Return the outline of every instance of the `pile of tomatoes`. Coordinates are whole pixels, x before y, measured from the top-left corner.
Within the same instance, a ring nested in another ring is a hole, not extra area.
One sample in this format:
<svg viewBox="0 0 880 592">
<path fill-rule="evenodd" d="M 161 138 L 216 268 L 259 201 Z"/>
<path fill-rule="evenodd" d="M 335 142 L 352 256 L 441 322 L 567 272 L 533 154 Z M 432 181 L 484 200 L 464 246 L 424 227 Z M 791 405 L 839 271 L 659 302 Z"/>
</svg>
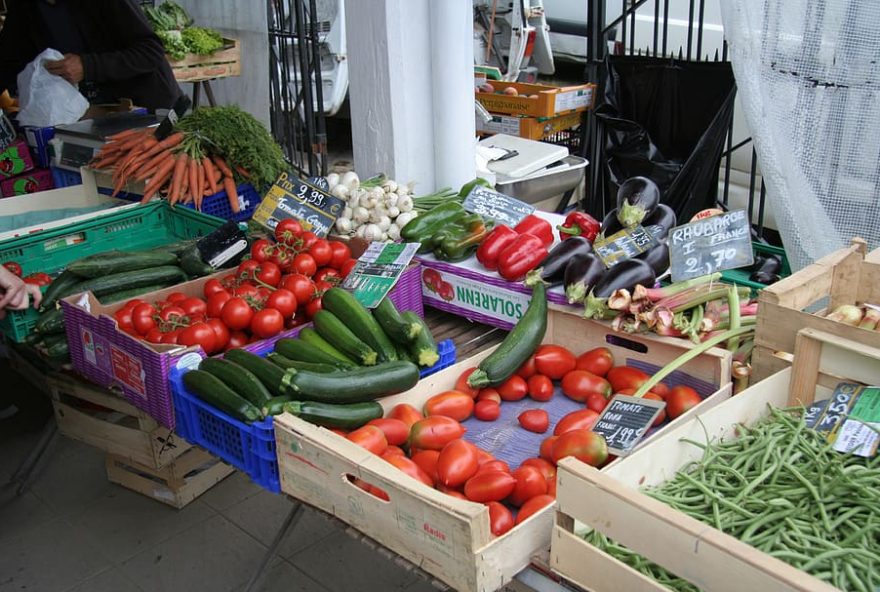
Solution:
<svg viewBox="0 0 880 592">
<path fill-rule="evenodd" d="M 283 331 L 307 322 L 321 309 L 324 292 L 342 281 L 356 263 L 348 246 L 342 242 L 322 239 L 304 230 L 297 221 L 288 219 L 280 222 L 275 231 L 275 244 L 263 238 L 253 243 L 250 258 L 242 262 L 235 271 L 219 279 L 213 277 L 204 283 L 202 297 L 176 292 L 169 294 L 164 301 L 149 303 L 138 298 L 127 302 L 113 314 L 121 330 L 151 343 L 174 344 L 189 346 L 198 345 L 209 355 L 246 345 L 251 342 L 274 337 Z"/>
<path fill-rule="evenodd" d="M 20 263 L 14 262 L 9 262 L 3 263 L 3 267 L 4 267 L 13 274 L 23 279 L 24 283 L 31 284 L 42 287 L 47 286 L 53 281 L 49 274 L 42 272 L 36 272 L 27 276 L 22 277 L 23 272 Z"/>
<path fill-rule="evenodd" d="M 376 454 L 408 475 L 451 496 L 488 505 L 492 533 L 498 537 L 554 501 L 556 493 L 556 465 L 562 458 L 573 456 L 593 466 L 601 466 L 610 459 L 604 437 L 590 430 L 614 393 L 631 394 L 651 377 L 636 368 L 614 365 L 613 353 L 606 347 L 595 348 L 578 356 L 562 346 L 546 344 L 539 347 L 511 378 L 494 388 L 474 389 L 467 384 L 467 378 L 476 368 L 467 369 L 457 380 L 454 388 L 431 397 L 420 410 L 408 404 L 397 404 L 384 418 L 374 420 L 343 436 Z M 501 404 L 530 397 L 536 404 L 519 415 L 520 428 L 537 433 L 546 433 L 551 429 L 548 413 L 539 405 L 553 399 L 558 382 L 565 397 L 584 405 L 559 419 L 532 458 L 527 458 L 515 469 L 463 438 L 467 428 L 461 423 L 473 417 L 481 421 L 493 421 L 499 417 Z M 660 382 L 646 397 L 666 400 L 665 414 L 674 419 L 703 400 L 699 394 L 688 386 L 668 387 Z M 388 499 L 386 492 L 362 480 L 354 480 L 356 485 L 382 499 Z M 666 420 L 662 414 L 657 423 Z"/>
</svg>

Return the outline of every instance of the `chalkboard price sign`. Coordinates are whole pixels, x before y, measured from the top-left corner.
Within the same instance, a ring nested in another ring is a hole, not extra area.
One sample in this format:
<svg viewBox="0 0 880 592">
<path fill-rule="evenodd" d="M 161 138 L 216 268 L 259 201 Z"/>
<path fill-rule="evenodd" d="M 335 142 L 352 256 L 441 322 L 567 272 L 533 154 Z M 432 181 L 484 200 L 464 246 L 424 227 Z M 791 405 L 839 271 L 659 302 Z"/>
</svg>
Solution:
<svg viewBox="0 0 880 592">
<path fill-rule="evenodd" d="M 754 262 L 749 219 L 745 210 L 736 210 L 699 220 L 673 228 L 669 235 L 670 258 L 672 279 L 675 282 L 726 270 L 749 266 Z"/>
<path fill-rule="evenodd" d="M 472 212 L 493 220 L 498 224 L 504 224 L 512 227 L 518 224 L 521 220 L 535 211 L 535 207 L 481 185 L 475 185 L 462 204 L 467 211 Z"/>
<path fill-rule="evenodd" d="M 16 134 L 12 124 L 3 112 L 0 112 L 0 152 L 3 152 L 12 142 L 15 138 Z"/>
<path fill-rule="evenodd" d="M 602 434 L 606 440 L 609 451 L 618 456 L 623 456 L 629 454 L 646 433 L 665 406 L 666 402 L 618 394 L 613 397 L 597 420 L 591 431 Z"/>
<path fill-rule="evenodd" d="M 595 241 L 593 246 L 595 251 L 602 260 L 606 267 L 610 268 L 625 260 L 632 258 L 651 249 L 659 243 L 653 234 L 640 225 L 636 225 L 624 229 L 600 241 Z"/>
<path fill-rule="evenodd" d="M 302 180 L 291 174 L 283 172 L 269 190 L 252 218 L 272 230 L 281 219 L 292 218 L 300 221 L 305 229 L 313 232 L 320 237 L 326 237 L 345 208 L 345 202 L 310 183 Z"/>
</svg>

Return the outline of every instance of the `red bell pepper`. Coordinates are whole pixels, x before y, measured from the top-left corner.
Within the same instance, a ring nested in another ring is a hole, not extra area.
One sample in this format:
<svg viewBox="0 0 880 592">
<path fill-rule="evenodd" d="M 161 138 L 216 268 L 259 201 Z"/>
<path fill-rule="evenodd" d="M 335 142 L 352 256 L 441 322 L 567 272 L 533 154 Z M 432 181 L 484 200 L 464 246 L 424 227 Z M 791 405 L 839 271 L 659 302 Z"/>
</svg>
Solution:
<svg viewBox="0 0 880 592">
<path fill-rule="evenodd" d="M 539 237 L 529 234 L 520 234 L 499 256 L 497 262 L 499 274 L 508 281 L 517 281 L 523 278 L 530 271 L 534 269 L 545 259 L 548 254 L 547 248 Z"/>
<path fill-rule="evenodd" d="M 493 271 L 497 269 L 497 260 L 502 251 L 515 240 L 519 236 L 517 232 L 505 225 L 499 225 L 492 230 L 478 248 L 476 252 L 476 258 L 485 268 Z"/>
<path fill-rule="evenodd" d="M 540 238 L 545 246 L 549 247 L 554 241 L 552 225 L 544 219 L 533 214 L 527 216 L 514 227 L 515 231 L 520 234 L 529 234 Z"/>
<path fill-rule="evenodd" d="M 601 225 L 598 221 L 588 214 L 584 212 L 571 212 L 566 218 L 563 225 L 557 226 L 561 240 L 565 240 L 571 236 L 582 236 L 592 243 L 599 233 Z"/>
</svg>

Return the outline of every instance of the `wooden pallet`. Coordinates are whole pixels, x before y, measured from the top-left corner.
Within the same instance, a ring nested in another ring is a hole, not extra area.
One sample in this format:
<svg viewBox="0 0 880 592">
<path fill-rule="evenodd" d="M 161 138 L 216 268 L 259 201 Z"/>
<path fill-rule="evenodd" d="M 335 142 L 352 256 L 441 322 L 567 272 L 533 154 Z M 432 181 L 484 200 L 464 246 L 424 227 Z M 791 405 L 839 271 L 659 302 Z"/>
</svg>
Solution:
<svg viewBox="0 0 880 592">
<path fill-rule="evenodd" d="M 179 82 L 197 82 L 240 75 L 241 69 L 241 56 L 240 41 L 223 38 L 225 48 L 206 56 L 193 54 L 189 54 L 180 60 L 169 60 L 175 79 Z"/>
<path fill-rule="evenodd" d="M 191 448 L 164 468 L 158 469 L 145 466 L 114 454 L 107 454 L 105 461 L 108 480 L 178 509 L 182 508 L 236 470 L 200 448 Z"/>
</svg>

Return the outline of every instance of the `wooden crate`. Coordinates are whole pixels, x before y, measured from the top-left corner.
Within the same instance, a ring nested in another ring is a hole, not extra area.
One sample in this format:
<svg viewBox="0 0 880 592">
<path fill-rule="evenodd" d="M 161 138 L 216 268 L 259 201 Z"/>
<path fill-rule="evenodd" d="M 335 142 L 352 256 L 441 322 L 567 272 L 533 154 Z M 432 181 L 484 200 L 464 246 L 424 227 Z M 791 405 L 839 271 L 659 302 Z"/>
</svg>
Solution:
<svg viewBox="0 0 880 592">
<path fill-rule="evenodd" d="M 282 414 L 274 419 L 282 491 L 337 517 L 461 592 L 486 592 L 498 589 L 529 564 L 533 555 L 548 552 L 554 511 L 550 508 L 536 514 L 501 537 L 492 537 L 489 527 L 488 510 L 484 505 L 456 499 L 439 492 L 405 475 L 381 459 L 342 437 L 288 414 Z M 663 365 L 690 349 L 685 342 L 639 335 L 631 338 L 636 351 L 606 342 L 607 335 L 617 336 L 600 323 L 551 310 L 545 342 L 564 345 L 578 352 L 608 344 L 618 359 L 631 358 Z M 493 351 L 492 347 L 422 381 L 410 391 L 379 400 L 386 410 L 403 401 L 420 408 L 429 397 L 453 387 L 456 379 L 464 370 L 477 364 Z M 724 350 L 713 350 L 684 366 L 684 372 L 722 387 L 703 404 L 710 405 L 730 395 L 730 353 Z M 351 484 L 349 476 L 360 478 L 386 491 L 391 499 L 386 503 Z"/>
<path fill-rule="evenodd" d="M 241 69 L 241 58 L 240 41 L 223 38 L 225 48 L 206 56 L 193 54 L 187 54 L 182 60 L 169 60 L 175 79 L 179 82 L 197 82 L 240 75 Z"/>
<path fill-rule="evenodd" d="M 47 362 L 40 359 L 35 351 L 30 351 L 22 346 L 8 343 L 7 348 L 9 366 L 26 380 L 34 387 L 48 396 L 51 392 L 49 378 L 52 372 Z"/>
<path fill-rule="evenodd" d="M 191 448 L 165 467 L 160 469 L 145 466 L 114 454 L 107 454 L 105 461 L 108 480 L 178 509 L 182 508 L 236 470 L 200 448 Z"/>
<path fill-rule="evenodd" d="M 568 130 L 577 127 L 583 120 L 583 114 L 579 111 L 548 118 L 526 117 L 521 117 L 510 115 L 493 114 L 492 121 L 485 122 L 480 118 L 476 119 L 476 132 L 481 135 L 490 135 L 501 133 L 533 140 L 540 140 L 564 130 Z"/>
<path fill-rule="evenodd" d="M 158 424 L 153 418 L 110 390 L 99 386 L 69 374 L 56 373 L 47 378 L 59 431 L 66 436 L 83 442 L 118 457 L 155 469 L 165 466 L 193 447 L 167 428 Z"/>
<path fill-rule="evenodd" d="M 719 591 L 760 590 L 825 592 L 835 588 L 722 532 L 637 491 L 639 487 L 663 483 L 689 462 L 700 460 L 703 451 L 683 440 L 703 442 L 713 439 L 735 437 L 737 424 L 750 425 L 767 415 L 768 404 L 781 407 L 830 397 L 835 385 L 842 380 L 880 385 L 880 351 L 821 331 L 807 328 L 798 333 L 795 364 L 655 439 L 630 456 L 600 472 L 572 458 L 559 462 L 557 486 L 558 511 L 551 547 L 551 567 L 582 587 L 598 592 L 623 590 L 660 592 L 668 589 L 584 541 L 579 535 L 586 527 L 595 529 L 708 592 Z"/>
<path fill-rule="evenodd" d="M 580 85 L 564 87 L 493 80 L 490 82 L 495 89 L 495 93 L 476 92 L 476 99 L 489 111 L 493 113 L 521 115 L 535 117 L 553 117 L 567 113 L 585 111 L 592 108 L 595 99 L 596 85 L 588 83 Z M 497 92 L 509 87 L 517 89 L 518 95 L 509 95 Z"/>
<path fill-rule="evenodd" d="M 880 305 L 880 248 L 866 256 L 866 243 L 860 239 L 854 239 L 852 245 L 831 254 L 761 291 L 759 295 L 759 308 L 752 364 L 753 368 L 752 383 L 762 380 L 791 364 L 797 332 L 803 328 L 808 327 L 859 342 L 880 349 L 880 331 L 872 331 L 839 323 L 803 310 L 812 306 L 824 306 L 826 310 L 832 310 L 839 305 L 868 302 Z"/>
</svg>

